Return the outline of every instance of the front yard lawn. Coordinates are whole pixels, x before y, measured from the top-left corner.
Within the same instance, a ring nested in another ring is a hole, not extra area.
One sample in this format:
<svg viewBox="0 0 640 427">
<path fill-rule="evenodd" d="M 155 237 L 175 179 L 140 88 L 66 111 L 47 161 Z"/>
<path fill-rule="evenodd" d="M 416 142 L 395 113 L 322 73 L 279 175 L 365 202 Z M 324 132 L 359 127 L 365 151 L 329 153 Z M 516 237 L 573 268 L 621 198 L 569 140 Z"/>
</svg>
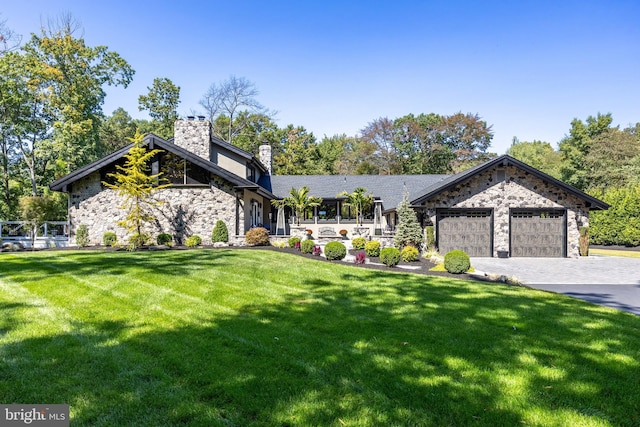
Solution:
<svg viewBox="0 0 640 427">
<path fill-rule="evenodd" d="M 276 251 L 220 249 L 148 252 L 112 252 L 70 251 L 0 254 L 0 403 L 70 403 L 73 425 L 109 426 L 122 425 L 238 425 L 309 425 L 356 426 L 374 425 L 601 426 L 640 425 L 640 317 L 557 295 L 524 288 L 405 273 L 390 273 L 313 260 Z"/>
</svg>

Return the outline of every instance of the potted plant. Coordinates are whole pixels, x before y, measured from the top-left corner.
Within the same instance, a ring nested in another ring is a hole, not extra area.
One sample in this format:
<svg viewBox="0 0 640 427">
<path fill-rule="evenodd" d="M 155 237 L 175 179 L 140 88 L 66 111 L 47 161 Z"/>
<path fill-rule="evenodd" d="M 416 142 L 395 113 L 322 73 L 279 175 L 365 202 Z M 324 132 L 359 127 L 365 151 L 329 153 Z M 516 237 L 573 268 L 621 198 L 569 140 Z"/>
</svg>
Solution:
<svg viewBox="0 0 640 427">
<path fill-rule="evenodd" d="M 345 229 L 341 229 L 339 232 L 339 234 L 343 237 L 341 238 L 346 239 L 347 235 L 347 230 Z"/>
</svg>

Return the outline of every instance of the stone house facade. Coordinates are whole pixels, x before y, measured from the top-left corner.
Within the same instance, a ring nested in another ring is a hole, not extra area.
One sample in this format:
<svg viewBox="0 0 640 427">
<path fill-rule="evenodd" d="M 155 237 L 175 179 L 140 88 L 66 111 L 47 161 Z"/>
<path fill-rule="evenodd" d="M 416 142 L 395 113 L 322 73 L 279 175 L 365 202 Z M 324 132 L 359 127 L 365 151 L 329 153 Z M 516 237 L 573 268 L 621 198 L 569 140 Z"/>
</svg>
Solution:
<svg viewBox="0 0 640 427">
<path fill-rule="evenodd" d="M 390 244 L 396 222 L 395 211 L 405 192 L 423 226 L 433 225 L 437 245 L 442 253 L 452 249 L 463 249 L 473 256 L 578 256 L 580 228 L 588 225 L 589 210 L 609 208 L 606 204 L 507 155 L 497 157 L 466 171 L 453 175 L 339 176 L 271 176 L 271 149 L 267 144 L 260 147 L 259 158 L 212 136 L 210 123 L 205 119 L 176 121 L 174 137 L 168 141 L 151 134 L 144 138 L 148 147 L 163 150 L 151 163 L 151 174 L 162 172 L 172 185 L 156 192 L 154 196 L 160 203 L 155 209 L 156 221 L 146 230 L 149 234 L 170 233 L 178 245 L 193 233 L 201 236 L 205 244 L 211 243 L 211 231 L 217 219 L 226 222 L 232 244 L 244 244 L 244 234 L 252 227 L 265 226 L 275 236 L 306 235 L 309 230 L 314 238 L 333 239 L 340 237 L 339 231 L 346 230 L 349 237 L 364 236 Z M 115 231 L 119 241 L 127 241 L 127 231 L 116 224 L 126 215 L 121 208 L 122 201 L 115 191 L 104 187 L 103 182 L 122 160 L 130 147 L 125 147 L 52 183 L 51 189 L 69 193 L 69 226 L 72 241 L 79 224 L 87 224 L 92 244 L 100 244 L 105 231 Z M 311 195 L 322 198 L 322 204 L 307 211 L 297 227 L 290 211 L 274 209 L 270 201 L 287 197 L 290 189 L 308 186 Z M 369 190 L 375 202 L 357 219 L 340 193 L 351 192 L 360 186 Z"/>
</svg>

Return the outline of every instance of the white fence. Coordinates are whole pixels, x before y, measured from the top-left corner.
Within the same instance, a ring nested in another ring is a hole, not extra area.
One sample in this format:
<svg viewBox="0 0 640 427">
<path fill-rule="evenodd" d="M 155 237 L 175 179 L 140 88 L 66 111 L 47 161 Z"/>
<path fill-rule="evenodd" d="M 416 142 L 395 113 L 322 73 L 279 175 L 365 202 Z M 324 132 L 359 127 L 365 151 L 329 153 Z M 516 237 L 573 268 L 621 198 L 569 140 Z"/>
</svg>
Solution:
<svg viewBox="0 0 640 427">
<path fill-rule="evenodd" d="M 69 224 L 65 221 L 48 221 L 38 226 L 34 246 L 38 248 L 65 247 L 69 245 Z M 27 223 L 23 221 L 0 221 L 0 238 L 3 243 L 17 243 L 26 248 L 31 248 L 33 241 L 33 228 Z"/>
</svg>

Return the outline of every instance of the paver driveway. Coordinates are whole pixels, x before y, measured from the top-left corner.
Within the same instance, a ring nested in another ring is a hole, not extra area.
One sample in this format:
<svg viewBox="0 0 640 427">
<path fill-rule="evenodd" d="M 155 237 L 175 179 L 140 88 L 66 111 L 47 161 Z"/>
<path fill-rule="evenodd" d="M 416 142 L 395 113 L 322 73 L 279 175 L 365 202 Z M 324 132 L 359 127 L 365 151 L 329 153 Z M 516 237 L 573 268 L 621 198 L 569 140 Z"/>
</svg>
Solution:
<svg viewBox="0 0 640 427">
<path fill-rule="evenodd" d="M 471 263 L 476 271 L 504 275 L 517 278 L 522 283 L 533 288 L 555 292 L 582 299 L 598 304 L 619 309 L 640 315 L 640 258 L 630 258 L 602 256 L 590 256 L 575 259 L 569 258 L 472 258 Z"/>
</svg>

